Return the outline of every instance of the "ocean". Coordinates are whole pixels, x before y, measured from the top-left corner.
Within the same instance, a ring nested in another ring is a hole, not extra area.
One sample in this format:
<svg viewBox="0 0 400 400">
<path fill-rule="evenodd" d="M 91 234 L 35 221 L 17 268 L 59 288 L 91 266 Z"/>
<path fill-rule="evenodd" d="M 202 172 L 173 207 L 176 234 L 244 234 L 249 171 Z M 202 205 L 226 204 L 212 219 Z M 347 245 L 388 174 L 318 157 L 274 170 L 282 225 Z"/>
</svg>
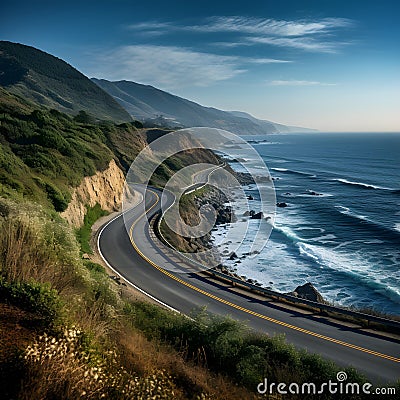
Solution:
<svg viewBox="0 0 400 400">
<path fill-rule="evenodd" d="M 238 254 L 239 260 L 223 259 L 225 264 L 236 270 L 238 274 L 255 279 L 267 287 L 280 292 L 288 292 L 307 282 L 312 282 L 326 299 L 338 305 L 351 306 L 374 309 L 386 313 L 400 315 L 400 134 L 373 133 L 343 134 L 314 133 L 310 134 L 286 134 L 246 137 L 264 160 L 274 181 L 277 201 L 288 203 L 286 208 L 277 208 L 274 227 L 267 245 L 257 257 L 251 258 Z M 245 188 L 246 193 L 253 196 L 250 206 L 256 211 L 261 208 L 255 187 L 251 185 Z M 219 246 L 218 240 L 226 226 L 219 226 L 213 233 L 214 243 Z M 256 229 L 259 221 L 253 220 L 244 242 L 251 242 L 252 229 Z M 220 245 L 220 252 L 226 255 L 234 249 L 233 245 Z M 244 211 L 233 204 L 239 225 Z M 231 166 L 241 172 L 244 167 L 232 161 Z"/>
</svg>

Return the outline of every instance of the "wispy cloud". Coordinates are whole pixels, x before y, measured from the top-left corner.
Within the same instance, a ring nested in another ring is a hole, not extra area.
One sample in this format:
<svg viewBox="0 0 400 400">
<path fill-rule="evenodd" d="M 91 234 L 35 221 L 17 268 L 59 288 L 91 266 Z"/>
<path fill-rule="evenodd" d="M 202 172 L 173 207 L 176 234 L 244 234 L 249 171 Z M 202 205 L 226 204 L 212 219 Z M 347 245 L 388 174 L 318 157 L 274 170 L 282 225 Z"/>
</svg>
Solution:
<svg viewBox="0 0 400 400">
<path fill-rule="evenodd" d="M 243 62 L 253 64 L 279 64 L 292 63 L 292 61 L 290 60 L 273 59 L 269 58 L 250 58 L 236 57 L 237 60 Z"/>
<path fill-rule="evenodd" d="M 182 25 L 165 22 L 153 21 L 130 26 L 129 28 L 143 34 L 164 34 L 176 31 L 185 31 L 193 33 L 226 33 L 235 34 L 239 40 L 227 40 L 214 43 L 222 47 L 235 47 L 247 45 L 268 45 L 291 48 L 314 52 L 334 52 L 347 43 L 337 40 L 337 35 L 340 30 L 354 26 L 355 21 L 344 18 L 324 18 L 317 20 L 282 20 L 236 16 L 206 18 L 202 23 L 194 25 Z"/>
<path fill-rule="evenodd" d="M 150 22 L 144 22 L 136 24 L 132 24 L 125 27 L 129 30 L 135 31 L 136 36 L 138 34 L 142 36 L 157 36 L 164 35 L 167 31 L 171 31 L 177 29 L 172 23 L 166 22 L 148 21 Z"/>
<path fill-rule="evenodd" d="M 267 83 L 272 86 L 334 86 L 337 84 L 333 83 L 326 83 L 317 81 L 299 80 L 271 80 L 273 81 L 268 81 Z"/>
<path fill-rule="evenodd" d="M 332 53 L 336 52 L 338 48 L 344 45 L 344 43 L 332 42 L 325 41 L 312 38 L 308 37 L 290 37 L 285 38 L 271 37 L 249 37 L 246 39 L 250 42 L 261 44 L 267 44 L 282 47 L 299 49 L 307 51 L 327 53 Z"/>
<path fill-rule="evenodd" d="M 128 25 L 127 28 L 133 30 L 157 30 L 168 29 L 174 26 L 170 23 L 169 22 L 151 21 L 147 21 L 145 22 Z"/>
<path fill-rule="evenodd" d="M 110 80 L 131 80 L 143 83 L 150 83 L 166 89 L 174 89 L 187 86 L 208 86 L 216 82 L 230 79 L 247 71 L 247 67 L 251 64 L 284 63 L 289 62 L 285 60 L 262 58 L 249 58 L 234 56 L 227 56 L 195 51 L 184 47 L 153 45 L 132 45 L 130 46 L 123 46 L 111 51 L 92 55 L 93 61 L 89 75 L 99 77 L 103 77 Z"/>
<path fill-rule="evenodd" d="M 343 18 L 324 18 L 318 21 L 309 21 L 305 20 L 291 21 L 250 17 L 232 16 L 234 17 L 217 17 L 209 18 L 205 24 L 186 27 L 194 31 L 209 32 L 238 32 L 247 34 L 264 35 L 272 35 L 284 37 L 308 35 L 326 33 L 338 28 L 349 27 L 354 23 L 351 20 Z"/>
</svg>

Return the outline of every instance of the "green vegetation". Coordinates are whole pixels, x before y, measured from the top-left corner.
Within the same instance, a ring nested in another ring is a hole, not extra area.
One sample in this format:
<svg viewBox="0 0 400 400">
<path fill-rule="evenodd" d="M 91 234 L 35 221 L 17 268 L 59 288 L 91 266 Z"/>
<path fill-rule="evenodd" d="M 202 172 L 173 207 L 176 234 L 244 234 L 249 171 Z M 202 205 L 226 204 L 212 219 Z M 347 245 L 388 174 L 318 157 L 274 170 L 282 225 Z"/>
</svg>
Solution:
<svg viewBox="0 0 400 400">
<path fill-rule="evenodd" d="M 206 366 L 214 371 L 225 374 L 239 384 L 248 387 L 251 391 L 266 377 L 272 382 L 313 382 L 317 384 L 326 382 L 330 379 L 334 382 L 337 372 L 341 369 L 332 362 L 323 359 L 318 355 L 296 350 L 293 345 L 287 344 L 283 336 L 271 337 L 250 331 L 244 324 L 225 317 L 211 316 L 203 310 L 192 315 L 192 319 L 172 313 L 150 304 L 137 302 L 125 305 L 125 313 L 132 325 L 143 331 L 149 339 L 156 339 L 165 341 L 183 354 L 187 359 Z M 363 383 L 367 381 L 353 369 L 347 367 L 346 371 L 352 382 Z M 328 395 L 319 399 L 332 398 Z"/>
<path fill-rule="evenodd" d="M 0 195 L 4 197 L 26 197 L 46 205 L 52 205 L 56 211 L 63 211 L 67 206 L 70 200 L 70 186 L 77 186 L 84 176 L 93 175 L 96 171 L 105 169 L 113 157 L 113 153 L 105 144 L 106 138 L 99 126 L 81 123 L 75 121 L 66 115 L 54 110 L 38 110 L 0 90 Z"/>
<path fill-rule="evenodd" d="M 116 101 L 88 78 L 64 61 L 32 47 L 0 40 L 0 78 L 0 85 L 6 87 L 11 92 L 42 105 L 60 110 L 70 115 L 75 115 L 82 110 L 101 120 L 110 120 L 118 122 L 130 121 L 131 117 Z"/>
<path fill-rule="evenodd" d="M 86 209 L 87 211 L 84 218 L 84 224 L 76 231 L 78 241 L 81 247 L 81 252 L 91 254 L 93 253 L 89 243 L 91 235 L 91 230 L 92 226 L 97 219 L 108 214 L 108 212 L 102 209 L 98 202 L 94 207 L 87 206 Z"/>
<path fill-rule="evenodd" d="M 9 303 L 15 305 L 24 310 L 35 312 L 39 317 L 43 319 L 43 323 L 48 326 L 54 323 L 60 314 L 61 306 L 61 301 L 56 291 L 51 288 L 49 284 L 42 284 L 35 282 L 7 282 L 0 276 L 0 301 Z"/>
</svg>

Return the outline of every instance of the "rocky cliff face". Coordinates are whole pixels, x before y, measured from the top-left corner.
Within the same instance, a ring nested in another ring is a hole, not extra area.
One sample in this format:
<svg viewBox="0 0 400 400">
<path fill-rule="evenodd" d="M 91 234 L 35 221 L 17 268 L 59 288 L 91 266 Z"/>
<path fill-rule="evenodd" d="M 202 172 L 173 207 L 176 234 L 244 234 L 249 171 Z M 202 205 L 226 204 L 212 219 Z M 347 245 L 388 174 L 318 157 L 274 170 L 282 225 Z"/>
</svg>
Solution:
<svg viewBox="0 0 400 400">
<path fill-rule="evenodd" d="M 94 206 L 97 202 L 101 208 L 110 212 L 119 210 L 122 202 L 124 182 L 125 177 L 123 172 L 117 165 L 114 160 L 111 160 L 107 169 L 103 171 L 98 171 L 95 175 L 83 178 L 81 184 L 72 190 L 72 198 L 66 210 L 60 215 L 75 227 L 80 227 L 83 223 L 87 205 Z"/>
</svg>

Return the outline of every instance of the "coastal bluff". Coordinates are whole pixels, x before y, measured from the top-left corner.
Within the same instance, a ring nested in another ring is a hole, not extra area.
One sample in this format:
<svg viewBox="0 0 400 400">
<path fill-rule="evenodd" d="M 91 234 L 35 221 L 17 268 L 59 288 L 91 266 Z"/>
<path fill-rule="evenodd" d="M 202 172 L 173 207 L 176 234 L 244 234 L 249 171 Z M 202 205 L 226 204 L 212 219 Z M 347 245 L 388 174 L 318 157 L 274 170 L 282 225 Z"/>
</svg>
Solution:
<svg viewBox="0 0 400 400">
<path fill-rule="evenodd" d="M 94 207 L 98 203 L 102 209 L 110 212 L 119 211 L 122 201 L 125 177 L 123 172 L 112 159 L 107 168 L 103 171 L 97 171 L 95 175 L 84 177 L 79 186 L 71 189 L 71 199 L 65 211 L 61 212 L 61 216 L 68 221 L 68 223 L 75 227 L 80 227 L 83 223 L 86 212 L 86 206 Z"/>
</svg>

